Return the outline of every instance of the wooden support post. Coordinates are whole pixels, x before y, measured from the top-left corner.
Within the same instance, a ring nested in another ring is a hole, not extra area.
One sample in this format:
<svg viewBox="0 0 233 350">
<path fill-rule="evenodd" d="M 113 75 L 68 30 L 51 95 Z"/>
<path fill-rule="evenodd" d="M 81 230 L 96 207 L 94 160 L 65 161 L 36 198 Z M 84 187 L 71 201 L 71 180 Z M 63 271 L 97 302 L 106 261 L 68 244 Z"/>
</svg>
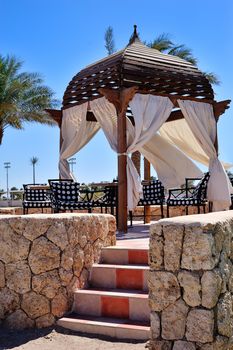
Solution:
<svg viewBox="0 0 233 350">
<path fill-rule="evenodd" d="M 125 153 L 127 149 L 126 130 L 126 117 L 125 110 L 122 110 L 118 116 L 118 130 L 117 128 L 118 136 L 118 230 L 122 232 L 127 232 L 127 173 L 126 169 L 127 165 L 127 157 L 124 153 Z"/>
<path fill-rule="evenodd" d="M 118 140 L 118 231 L 123 232 L 127 232 L 127 173 L 126 169 L 127 165 L 127 155 L 125 154 L 127 150 L 126 119 L 126 111 L 130 100 L 132 99 L 138 88 L 136 86 L 131 88 L 124 88 L 119 91 L 108 89 L 103 88 L 99 89 L 100 93 L 106 97 L 111 103 L 113 103 L 116 109 L 118 117 L 118 123 L 117 127 L 118 137 L 117 142 Z"/>
<path fill-rule="evenodd" d="M 144 156 L 144 180 L 149 181 L 150 181 L 151 174 L 150 163 Z M 150 223 L 151 221 L 151 210 L 150 206 L 145 206 L 145 223 Z"/>
</svg>

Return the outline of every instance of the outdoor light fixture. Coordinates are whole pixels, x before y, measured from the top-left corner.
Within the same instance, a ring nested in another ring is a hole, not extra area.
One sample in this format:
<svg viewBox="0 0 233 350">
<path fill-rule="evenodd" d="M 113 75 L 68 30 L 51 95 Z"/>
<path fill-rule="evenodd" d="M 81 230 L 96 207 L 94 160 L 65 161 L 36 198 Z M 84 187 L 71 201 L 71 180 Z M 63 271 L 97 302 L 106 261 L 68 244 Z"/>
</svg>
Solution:
<svg viewBox="0 0 233 350">
<path fill-rule="evenodd" d="M 73 165 L 77 164 L 76 163 L 76 158 L 72 157 L 74 158 L 70 158 L 68 161 L 71 166 L 71 170 L 73 174 Z"/>
</svg>

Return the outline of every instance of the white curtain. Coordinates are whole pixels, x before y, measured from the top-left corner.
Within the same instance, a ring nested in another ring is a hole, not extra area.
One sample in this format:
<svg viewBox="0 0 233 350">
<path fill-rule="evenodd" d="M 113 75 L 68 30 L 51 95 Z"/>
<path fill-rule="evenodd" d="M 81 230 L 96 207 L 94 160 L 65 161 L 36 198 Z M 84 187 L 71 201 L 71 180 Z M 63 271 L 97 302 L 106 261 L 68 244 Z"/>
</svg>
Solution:
<svg viewBox="0 0 233 350">
<path fill-rule="evenodd" d="M 140 178 L 134 165 L 129 155 L 147 142 L 157 131 L 169 116 L 173 107 L 172 103 L 168 98 L 149 95 L 135 94 L 134 98 L 129 104 L 134 116 L 135 126 L 133 126 L 127 118 L 127 147 L 126 154 L 128 155 L 127 160 L 127 166 L 128 210 L 133 210 L 137 205 L 142 191 Z M 115 108 L 111 103 L 109 103 L 105 97 L 98 99 L 90 102 L 91 109 L 102 128 L 113 150 L 117 153 L 117 116 Z"/>
<path fill-rule="evenodd" d="M 202 177 L 202 173 L 198 167 L 183 153 L 180 150 L 158 134 L 156 134 L 145 144 L 139 150 L 148 160 L 152 165 L 156 171 L 159 179 L 163 184 L 165 188 L 170 188 L 179 187 L 185 183 L 185 177 L 193 178 L 197 178 Z"/>
<path fill-rule="evenodd" d="M 171 112 L 173 105 L 169 98 L 165 97 L 155 96 L 151 95 L 135 94 L 129 105 L 132 111 L 134 118 L 135 126 L 129 130 L 127 154 L 133 153 L 138 150 L 152 138 L 156 133 L 161 126 L 168 118 Z M 135 208 L 138 202 L 140 195 L 141 188 L 140 181 L 138 174 L 131 159 L 128 156 L 127 167 L 127 172 L 128 176 L 131 176 L 128 187 L 130 193 L 134 194 L 130 197 L 128 197 L 128 205 L 130 210 Z M 137 188 L 137 191 L 133 192 L 132 188 Z"/>
<path fill-rule="evenodd" d="M 187 122 L 199 144 L 210 159 L 209 164 L 210 178 L 208 182 L 207 193 L 207 197 L 209 201 L 213 202 L 213 210 L 215 211 L 228 209 L 231 203 L 230 193 L 232 192 L 232 187 L 225 171 L 221 163 L 218 158 L 214 145 L 216 137 L 216 121 L 215 119 L 212 105 L 205 103 L 183 100 L 178 100 L 178 103 Z"/>
<path fill-rule="evenodd" d="M 183 152 L 192 159 L 208 167 L 209 163 L 209 156 L 205 153 L 203 149 L 198 142 L 191 130 L 185 118 L 173 121 L 163 124 L 159 131 L 160 135 L 171 143 L 175 145 Z M 233 164 L 222 162 L 225 169 L 232 168 Z"/>
<path fill-rule="evenodd" d="M 84 103 L 80 105 L 72 107 L 63 111 L 62 126 L 62 136 L 63 140 L 61 149 L 60 154 L 59 169 L 61 178 L 71 178 L 75 179 L 69 168 L 69 164 L 67 159 L 72 156 L 76 153 L 82 148 L 92 139 L 99 129 L 100 127 L 98 123 L 86 121 L 87 107 L 88 103 Z"/>
</svg>

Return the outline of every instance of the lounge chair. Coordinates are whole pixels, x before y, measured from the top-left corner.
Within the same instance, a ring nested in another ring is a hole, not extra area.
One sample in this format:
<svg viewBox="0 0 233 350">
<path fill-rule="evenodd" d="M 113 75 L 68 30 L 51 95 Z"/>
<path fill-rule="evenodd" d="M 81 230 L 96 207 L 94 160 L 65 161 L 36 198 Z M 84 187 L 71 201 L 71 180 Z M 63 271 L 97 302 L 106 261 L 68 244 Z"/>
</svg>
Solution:
<svg viewBox="0 0 233 350">
<path fill-rule="evenodd" d="M 174 206 L 185 206 L 186 208 L 186 214 L 188 214 L 188 207 L 191 206 L 196 206 L 198 210 L 198 213 L 200 213 L 200 208 L 203 207 L 203 211 L 205 214 L 205 207 L 207 203 L 207 197 L 206 199 L 207 191 L 207 185 L 209 178 L 209 173 L 206 173 L 201 179 L 195 178 L 190 178 L 186 179 L 186 184 L 184 188 L 173 189 L 169 190 L 169 193 L 167 201 L 167 217 L 169 217 L 169 207 Z M 191 180 L 200 180 L 196 187 L 188 187 L 188 181 L 190 181 Z"/>
<path fill-rule="evenodd" d="M 49 194 L 49 190 L 44 188 L 45 186 L 46 188 L 46 184 L 24 184 L 23 186 L 24 190 L 23 199 L 23 214 L 28 214 L 28 210 L 31 208 L 41 208 L 43 214 L 43 209 L 46 208 L 51 208 L 51 202 Z"/>
</svg>

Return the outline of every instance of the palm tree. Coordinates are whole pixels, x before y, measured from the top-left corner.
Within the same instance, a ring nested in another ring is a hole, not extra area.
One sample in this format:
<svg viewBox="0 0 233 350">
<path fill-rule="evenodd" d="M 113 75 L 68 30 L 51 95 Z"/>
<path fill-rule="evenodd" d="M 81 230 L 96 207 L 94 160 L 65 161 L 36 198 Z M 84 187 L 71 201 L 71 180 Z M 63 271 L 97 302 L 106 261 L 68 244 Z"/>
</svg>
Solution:
<svg viewBox="0 0 233 350">
<path fill-rule="evenodd" d="M 31 164 L 33 167 L 33 184 L 35 184 L 35 167 L 39 160 L 37 157 L 32 157 L 30 160 Z"/>
<path fill-rule="evenodd" d="M 108 55 L 110 55 L 114 53 L 116 51 L 115 46 L 113 31 L 113 28 L 110 26 L 106 29 L 104 37 L 105 43 L 105 47 L 107 51 Z"/>
<path fill-rule="evenodd" d="M 51 125 L 55 125 L 55 123 L 45 111 L 46 108 L 54 108 L 58 102 L 54 98 L 54 93 L 48 86 L 43 85 L 43 81 L 39 74 L 33 73 L 21 72 L 22 62 L 13 56 L 8 56 L 4 57 L 0 55 L 0 145 L 1 145 L 5 129 L 10 126 L 17 129 L 23 129 L 24 122 L 36 122 Z"/>
</svg>

